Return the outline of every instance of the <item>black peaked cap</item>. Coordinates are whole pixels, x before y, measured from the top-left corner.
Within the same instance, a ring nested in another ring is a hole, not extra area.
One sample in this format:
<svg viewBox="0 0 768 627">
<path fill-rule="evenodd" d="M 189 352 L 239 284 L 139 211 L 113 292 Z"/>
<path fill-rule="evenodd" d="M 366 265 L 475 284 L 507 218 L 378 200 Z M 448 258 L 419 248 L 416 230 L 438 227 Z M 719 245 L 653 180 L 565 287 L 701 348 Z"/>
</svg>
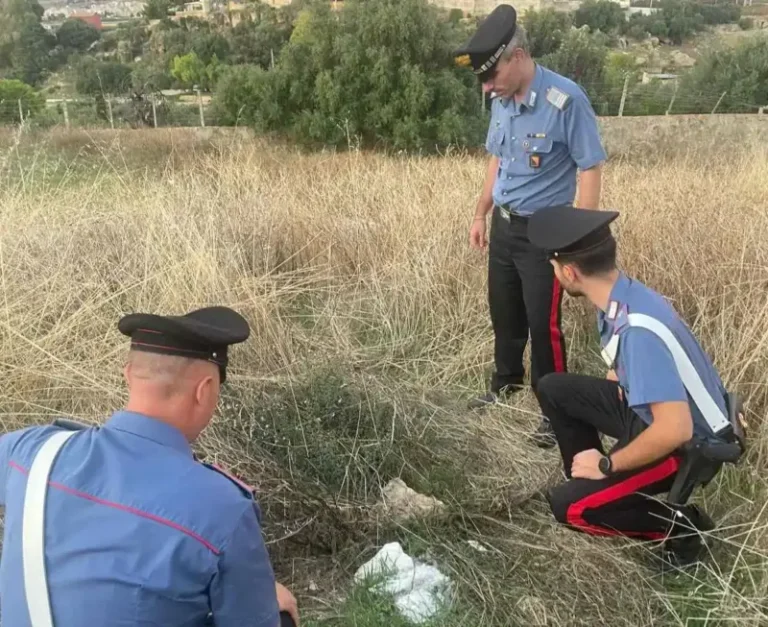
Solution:
<svg viewBox="0 0 768 627">
<path fill-rule="evenodd" d="M 135 313 L 124 316 L 118 323 L 118 328 L 121 333 L 131 337 L 131 349 L 140 351 L 194 358 L 211 362 L 219 366 L 222 384 L 226 379 L 226 369 L 228 362 L 228 347 L 233 344 L 244 342 L 250 336 L 250 329 L 246 319 L 230 308 L 217 306 L 196 310 L 180 316 L 167 316 L 145 313 Z"/>
<path fill-rule="evenodd" d="M 491 76 L 493 68 L 515 33 L 517 24 L 517 12 L 511 5 L 501 4 L 496 7 L 480 25 L 472 37 L 460 48 L 454 52 L 456 65 L 465 67 L 470 66 L 480 81 L 485 81 Z"/>
<path fill-rule="evenodd" d="M 619 212 L 581 209 L 570 206 L 554 206 L 535 211 L 529 218 L 527 231 L 530 242 L 535 246 L 545 250 L 550 258 L 573 256 L 589 251 L 612 237 L 609 225 L 619 216 Z"/>
</svg>

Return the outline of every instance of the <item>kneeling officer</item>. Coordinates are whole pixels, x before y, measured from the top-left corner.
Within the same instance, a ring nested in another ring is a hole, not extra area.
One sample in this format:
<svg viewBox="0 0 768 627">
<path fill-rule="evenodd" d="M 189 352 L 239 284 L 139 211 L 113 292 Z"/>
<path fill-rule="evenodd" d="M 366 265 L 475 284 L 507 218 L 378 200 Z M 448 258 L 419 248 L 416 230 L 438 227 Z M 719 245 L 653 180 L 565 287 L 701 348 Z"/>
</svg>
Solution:
<svg viewBox="0 0 768 627">
<path fill-rule="evenodd" d="M 541 379 L 537 393 L 542 408 L 554 429 L 568 481 L 551 490 L 548 501 L 557 520 L 577 530 L 598 535 L 619 535 L 664 541 L 664 558 L 678 566 L 695 560 L 702 546 L 700 535 L 689 530 L 710 531 L 714 526 L 710 518 L 694 506 L 684 504 L 694 487 L 709 482 L 724 462 L 735 462 L 743 451 L 743 431 L 737 417 L 738 400 L 728 394 L 712 362 L 682 319 L 661 295 L 616 268 L 616 242 L 609 227 L 618 212 L 582 210 L 568 206 L 543 209 L 531 217 L 527 231 L 533 244 L 546 250 L 557 277 L 569 295 L 587 298 L 595 305 L 603 355 L 610 369 L 606 378 L 554 372 Z M 619 440 L 610 454 L 603 451 L 600 433 Z M 667 504 L 651 497 L 670 491 Z"/>
<path fill-rule="evenodd" d="M 298 621 L 295 598 L 284 587 L 276 583 L 261 531 L 259 510 L 251 488 L 216 467 L 196 462 L 191 446 L 213 416 L 226 375 L 228 346 L 247 340 L 250 331 L 247 322 L 237 313 L 225 307 L 211 307 L 180 316 L 132 314 L 121 319 L 118 329 L 132 339 L 125 375 L 130 393 L 126 408 L 113 414 L 102 428 L 86 428 L 66 422 L 7 433 L 0 438 L 0 505 L 5 506 L 5 527 L 0 578 L 0 597 L 4 624 L 20 627 L 105 627 L 131 625 L 276 627 Z"/>
</svg>

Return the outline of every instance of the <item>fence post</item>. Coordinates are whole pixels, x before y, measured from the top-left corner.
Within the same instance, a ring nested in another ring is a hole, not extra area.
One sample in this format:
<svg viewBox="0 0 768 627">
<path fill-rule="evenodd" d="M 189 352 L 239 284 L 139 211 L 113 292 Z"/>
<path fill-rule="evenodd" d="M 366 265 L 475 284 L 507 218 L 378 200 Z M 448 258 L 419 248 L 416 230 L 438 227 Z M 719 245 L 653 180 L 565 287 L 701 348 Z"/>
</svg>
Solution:
<svg viewBox="0 0 768 627">
<path fill-rule="evenodd" d="M 155 96 L 156 95 L 152 94 L 151 99 L 153 118 L 153 124 L 154 128 L 157 128 L 157 120 L 156 101 Z"/>
<path fill-rule="evenodd" d="M 18 99 L 18 107 L 20 119 L 20 125 L 23 126 L 24 124 L 24 119 L 22 101 L 21 99 Z"/>
<path fill-rule="evenodd" d="M 618 116 L 622 118 L 626 99 L 628 87 L 629 79 L 630 78 L 629 73 L 626 73 L 621 99 Z"/>
<path fill-rule="evenodd" d="M 711 113 L 713 115 L 723 99 L 727 92 L 723 92 L 717 102 Z"/>
<path fill-rule="evenodd" d="M 62 103 L 63 105 L 63 110 L 65 122 L 65 127 L 68 131 L 70 128 L 70 124 L 68 112 L 67 100 L 68 99 L 64 98 Z"/>
<path fill-rule="evenodd" d="M 195 87 L 198 97 L 200 119 L 201 127 L 205 127 L 205 121 L 203 107 L 202 97 L 201 90 L 196 85 Z"/>
<path fill-rule="evenodd" d="M 669 115 L 672 109 L 678 91 L 679 85 L 679 84 L 678 80 L 675 80 L 675 88 L 669 105 L 665 113 L 665 115 Z"/>
<path fill-rule="evenodd" d="M 110 98 L 108 97 L 105 99 L 107 104 L 109 120 L 111 128 L 114 129 L 114 124 L 112 107 Z"/>
</svg>

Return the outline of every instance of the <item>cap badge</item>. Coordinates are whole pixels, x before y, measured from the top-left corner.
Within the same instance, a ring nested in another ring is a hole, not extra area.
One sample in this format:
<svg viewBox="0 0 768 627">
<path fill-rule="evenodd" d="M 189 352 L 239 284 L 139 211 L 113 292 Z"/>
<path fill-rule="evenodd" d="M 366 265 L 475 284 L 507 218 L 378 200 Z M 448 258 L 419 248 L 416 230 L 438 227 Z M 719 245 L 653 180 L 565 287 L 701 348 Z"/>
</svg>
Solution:
<svg viewBox="0 0 768 627">
<path fill-rule="evenodd" d="M 464 54 L 455 58 L 455 62 L 457 66 L 464 67 L 468 67 L 470 64 L 470 55 L 466 54 Z"/>
</svg>

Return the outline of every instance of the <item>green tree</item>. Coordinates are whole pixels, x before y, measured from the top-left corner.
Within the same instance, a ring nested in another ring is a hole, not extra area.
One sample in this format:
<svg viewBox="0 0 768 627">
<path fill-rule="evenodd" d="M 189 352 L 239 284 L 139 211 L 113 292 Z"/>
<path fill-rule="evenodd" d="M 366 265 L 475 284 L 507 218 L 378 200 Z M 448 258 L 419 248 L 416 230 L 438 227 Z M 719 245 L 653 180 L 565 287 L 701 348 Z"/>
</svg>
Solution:
<svg viewBox="0 0 768 627">
<path fill-rule="evenodd" d="M 217 90 L 217 100 L 228 121 L 245 121 L 263 131 L 280 131 L 302 140 L 339 145 L 358 139 L 366 146 L 382 145 L 400 149 L 432 150 L 450 144 L 480 144 L 486 127 L 481 111 L 480 87 L 472 73 L 453 66 L 452 51 L 466 34 L 451 23 L 447 16 L 424 0 L 347 0 L 338 15 L 325 3 L 315 4 L 300 13 L 288 44 L 284 47 L 274 72 L 254 68 L 228 72 Z M 241 100 L 246 93 L 253 101 Z"/>
<path fill-rule="evenodd" d="M 209 91 L 215 84 L 219 74 L 221 66 L 215 54 L 207 64 L 200 59 L 194 51 L 186 55 L 174 58 L 171 71 L 172 76 L 186 88 L 191 88 L 198 85 L 202 90 Z"/>
<path fill-rule="evenodd" d="M 207 65 L 215 55 L 219 61 L 224 62 L 228 57 L 231 51 L 230 42 L 224 34 L 215 30 L 210 23 L 199 20 L 186 20 L 178 24 L 169 24 L 167 28 L 158 30 L 151 35 L 149 42 L 149 53 L 158 58 L 162 58 L 165 65 L 169 66 L 175 57 L 184 55 L 192 51 Z"/>
<path fill-rule="evenodd" d="M 144 17 L 149 20 L 162 19 L 166 18 L 169 14 L 172 3 L 168 0 L 147 0 L 144 6 L 143 13 Z"/>
<path fill-rule="evenodd" d="M 612 0 L 585 0 L 575 12 L 573 18 L 573 22 L 576 27 L 586 26 L 593 32 L 600 31 L 607 34 L 621 30 L 626 20 L 624 11 L 620 5 Z"/>
<path fill-rule="evenodd" d="M 680 87 L 681 93 L 691 94 L 689 100 L 706 101 L 705 109 L 711 109 L 722 93 L 727 93 L 718 108 L 719 112 L 756 112 L 756 107 L 768 104 L 768 38 L 762 37 L 744 38 L 736 47 L 721 45 L 707 51 L 683 78 Z"/>
<path fill-rule="evenodd" d="M 20 122 L 20 109 L 26 119 L 40 112 L 45 107 L 45 98 L 29 85 L 17 80 L 0 80 L 0 123 L 11 123 L 15 124 Z"/>
<path fill-rule="evenodd" d="M 59 28 L 56 34 L 56 38 L 58 45 L 68 51 L 86 51 L 92 44 L 100 39 L 100 32 L 94 27 L 78 19 L 67 19 Z"/>
<path fill-rule="evenodd" d="M 75 87 L 78 93 L 93 96 L 102 94 L 119 95 L 130 93 L 132 86 L 132 70 L 130 66 L 115 62 L 103 61 L 90 57 L 83 57 L 75 66 Z"/>
<path fill-rule="evenodd" d="M 641 74 L 634 55 L 626 52 L 609 51 L 606 57 L 602 80 L 602 86 L 599 91 L 598 102 L 594 104 L 599 115 L 613 115 L 618 113 L 625 82 L 626 80 L 629 91 L 638 83 Z M 629 106 L 632 102 L 628 99 L 625 103 L 624 115 L 630 114 Z"/>
<path fill-rule="evenodd" d="M 552 9 L 538 11 L 528 8 L 521 17 L 521 21 L 528 35 L 532 57 L 537 58 L 555 52 L 560 46 L 564 38 L 571 28 L 572 24 L 572 19 L 569 13 Z"/>
<path fill-rule="evenodd" d="M 33 86 L 40 82 L 51 65 L 49 54 L 55 43 L 54 37 L 47 32 L 41 24 L 41 20 L 44 10 L 36 0 L 6 0 L 0 9 L 0 71 L 9 78 L 15 78 Z"/>
<path fill-rule="evenodd" d="M 279 23 L 273 20 L 265 20 L 260 22 L 252 21 L 241 22 L 232 29 L 229 39 L 232 53 L 228 60 L 234 65 L 241 64 L 254 64 L 267 69 L 271 64 L 272 58 L 277 59 L 282 48 L 289 41 L 292 30 L 292 25 Z"/>
<path fill-rule="evenodd" d="M 167 68 L 154 58 L 144 58 L 132 66 L 132 80 L 133 90 L 137 93 L 141 94 L 157 92 L 166 89 L 171 89 L 173 85 L 173 78 Z"/>
<path fill-rule="evenodd" d="M 605 36 L 598 34 L 591 34 L 584 28 L 571 30 L 557 51 L 542 58 L 541 64 L 569 78 L 579 84 L 588 94 L 596 111 L 600 113 L 604 95 L 604 76 L 606 61 L 609 50 L 606 44 L 607 40 Z"/>
</svg>

